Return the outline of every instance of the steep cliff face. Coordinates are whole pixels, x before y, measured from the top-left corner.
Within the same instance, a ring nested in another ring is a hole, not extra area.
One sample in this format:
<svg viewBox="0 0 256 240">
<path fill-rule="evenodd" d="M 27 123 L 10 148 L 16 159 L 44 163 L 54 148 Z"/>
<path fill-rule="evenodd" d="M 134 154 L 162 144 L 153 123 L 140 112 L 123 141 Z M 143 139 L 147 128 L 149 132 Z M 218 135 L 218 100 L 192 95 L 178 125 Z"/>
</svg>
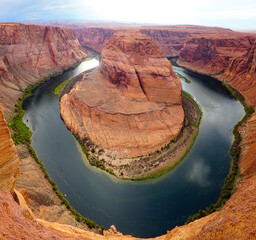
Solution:
<svg viewBox="0 0 256 240">
<path fill-rule="evenodd" d="M 256 238 L 255 227 L 255 223 L 256 219 L 255 214 L 255 193 L 254 195 L 256 184 L 256 164 L 255 160 L 256 152 L 256 114 L 254 113 L 250 119 L 239 129 L 242 137 L 241 148 L 241 157 L 239 165 L 241 173 L 244 175 L 239 185 L 237 192 L 233 195 L 220 212 L 219 212 L 208 222 L 204 225 L 199 234 L 190 239 L 252 239 Z M 229 62 L 223 70 L 226 71 L 222 74 L 217 76 L 219 80 L 223 81 L 239 91 L 245 98 L 246 102 L 250 104 L 255 108 L 256 104 L 255 89 L 255 82 L 256 78 L 255 69 L 256 52 L 255 54 L 256 44 L 255 42 L 241 57 L 242 51 L 236 49 L 237 44 L 242 44 L 239 42 L 232 45 L 235 46 L 233 56 L 238 56 L 229 59 Z M 198 61 L 206 62 L 202 54 L 197 56 L 197 61 L 189 60 L 198 47 L 197 43 L 195 47 L 196 48 L 185 46 L 182 52 L 182 59 L 187 61 L 181 63 L 191 69 L 209 74 L 214 72 L 213 71 L 209 64 L 202 64 L 199 68 Z M 207 52 L 207 45 L 205 45 L 201 52 Z"/>
<path fill-rule="evenodd" d="M 238 37 L 227 40 L 227 38 L 223 39 L 216 36 L 213 43 L 212 39 L 189 38 L 181 53 L 180 61 L 181 65 L 185 66 L 193 70 L 209 74 L 220 72 L 225 72 L 217 76 L 219 80 L 223 81 L 230 85 L 241 93 L 242 93 L 245 98 L 246 102 L 255 107 L 256 105 L 256 97 L 255 93 L 256 87 L 256 70 L 255 72 L 256 64 L 256 42 L 254 42 L 255 36 Z M 254 174 L 256 170 L 255 165 L 256 146 L 255 135 L 255 113 L 253 116 L 241 130 L 243 139 L 242 144 L 243 149 L 242 156 L 242 160 L 240 164 L 240 169 L 246 176 Z M 227 59 L 223 64 L 224 54 L 220 55 L 223 52 L 222 47 L 226 52 Z"/>
<path fill-rule="evenodd" d="M 173 71 L 170 62 L 166 59 L 161 51 L 151 39 L 150 37 L 137 32 L 118 32 L 113 35 L 108 44 L 102 51 L 101 60 L 99 70 L 84 76 L 82 81 L 75 86 L 70 93 L 63 96 L 61 100 L 60 107 L 62 118 L 69 129 L 79 135 L 80 139 L 87 137 L 94 143 L 102 147 L 112 151 L 117 151 L 119 157 L 130 157 L 138 155 L 143 155 L 155 151 L 163 146 L 178 135 L 182 127 L 184 114 L 181 103 L 181 83 Z"/>
<path fill-rule="evenodd" d="M 86 46 L 91 48 L 99 52 L 101 52 L 102 48 L 106 45 L 111 36 L 115 33 L 116 30 L 111 28 L 92 27 L 90 28 L 84 28 L 74 29 L 75 34 L 79 41 L 82 46 Z"/>
<path fill-rule="evenodd" d="M 35 82 L 44 77 L 64 69 L 72 65 L 86 56 L 86 52 L 81 47 L 72 30 L 55 27 L 30 25 L 11 23 L 1 23 L 0 26 L 0 102 L 3 106 L 5 112 L 12 109 L 17 99 L 22 95 L 22 91 L 30 84 Z"/>
<path fill-rule="evenodd" d="M 152 27 L 142 28 L 141 27 L 140 32 L 147 35 L 151 36 L 154 41 L 161 49 L 166 56 L 179 56 L 180 52 L 184 45 L 188 36 L 192 34 L 203 34 L 207 32 L 209 34 L 215 34 L 217 33 L 222 34 L 226 33 L 230 33 L 234 32 L 229 29 L 220 28 L 214 27 L 207 27 L 188 25 L 180 25 L 174 26 L 176 25 L 172 26 Z"/>
<path fill-rule="evenodd" d="M 11 138 L 10 132 L 5 121 L 2 107 L 0 106 L 0 190 L 5 191 L 9 191 L 13 192 L 14 184 L 18 176 L 19 170 L 19 160 L 16 149 L 13 142 Z"/>
<path fill-rule="evenodd" d="M 235 88 L 239 90 L 252 105 L 255 106 L 256 104 L 256 99 L 255 92 L 254 90 L 256 86 L 255 82 L 256 78 L 256 42 L 255 42 L 242 57 L 235 58 L 231 59 L 228 67 L 225 72 L 225 73 L 220 77 L 224 79 L 229 83 Z"/>
<path fill-rule="evenodd" d="M 160 48 L 166 56 L 178 56 L 182 48 L 186 41 L 187 36 L 191 34 L 201 34 L 206 33 L 210 34 L 223 33 L 230 33 L 234 32 L 228 29 L 209 27 L 205 27 L 189 25 L 181 25 L 177 26 L 173 26 L 141 27 L 134 27 L 131 29 L 135 29 L 138 31 L 151 37 L 153 40 Z M 75 32 L 78 39 L 82 45 L 87 46 L 94 49 L 99 52 L 100 52 L 107 43 L 110 38 L 116 31 L 125 30 L 129 29 L 129 27 L 124 28 L 124 27 L 87 27 L 85 28 L 74 29 Z M 68 27 L 72 28 L 72 25 Z"/>
<path fill-rule="evenodd" d="M 161 49 L 166 56 L 178 56 L 180 51 L 184 44 L 189 33 L 185 31 L 184 32 L 164 30 L 158 29 L 160 30 L 146 29 L 141 29 L 140 32 L 149 36 L 154 40 Z M 98 28 L 94 27 L 84 28 L 74 30 L 78 39 L 83 46 L 87 46 L 94 49 L 99 52 L 101 51 L 108 42 L 108 41 L 113 34 L 120 29 L 116 28 L 112 28 L 102 27 Z"/>
<path fill-rule="evenodd" d="M 222 80 L 226 82 L 239 91 L 244 96 L 246 101 L 255 108 L 256 104 L 256 97 L 255 93 L 256 87 L 256 40 L 251 47 L 243 56 L 239 58 L 235 58 L 231 59 L 230 63 L 227 69 L 224 74 L 219 77 L 221 81 Z M 256 163 L 255 159 L 256 153 L 256 136 L 255 132 L 256 128 L 256 114 L 254 113 L 251 119 L 250 118 L 246 125 L 242 130 L 243 142 L 242 144 L 243 148 L 243 161 L 241 161 L 240 166 L 241 172 L 247 176 L 255 175 L 256 171 Z"/>
<path fill-rule="evenodd" d="M 179 60 L 180 64 L 197 71 L 206 73 L 215 74 L 223 73 L 228 67 L 231 59 L 243 56 L 251 46 L 256 38 L 256 36 L 250 35 L 249 36 L 238 33 L 237 34 L 217 35 L 193 35 L 188 37 L 184 46 L 180 53 L 180 57 Z"/>
</svg>

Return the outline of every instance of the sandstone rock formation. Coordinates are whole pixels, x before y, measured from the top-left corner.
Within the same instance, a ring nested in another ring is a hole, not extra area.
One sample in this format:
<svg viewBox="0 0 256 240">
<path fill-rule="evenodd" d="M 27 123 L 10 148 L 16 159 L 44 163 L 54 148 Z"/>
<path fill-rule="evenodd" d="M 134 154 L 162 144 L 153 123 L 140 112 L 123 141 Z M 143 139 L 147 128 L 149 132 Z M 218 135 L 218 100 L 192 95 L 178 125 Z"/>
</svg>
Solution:
<svg viewBox="0 0 256 240">
<path fill-rule="evenodd" d="M 40 80 L 45 77 L 69 67 L 80 60 L 86 57 L 86 52 L 81 47 L 72 30 L 66 29 L 62 29 L 58 27 L 28 25 L 12 23 L 1 23 L 0 26 L 0 102 L 4 109 L 5 113 L 14 108 L 14 105 L 19 97 L 21 97 L 23 91 L 27 86 Z"/>
<path fill-rule="evenodd" d="M 246 35 L 239 33 L 230 34 L 194 35 L 188 37 L 185 44 L 180 53 L 179 62 L 182 65 L 199 72 L 214 74 L 217 74 L 225 72 L 229 65 L 229 61 L 233 58 L 242 57 L 247 51 L 249 49 L 256 38 L 256 35 Z"/>
<path fill-rule="evenodd" d="M 75 34 L 79 41 L 82 46 L 86 46 L 91 48 L 99 52 L 100 52 L 107 43 L 111 36 L 115 33 L 116 29 L 112 28 L 105 28 L 89 27 L 91 28 L 86 28 L 74 29 Z"/>
<path fill-rule="evenodd" d="M 22 207 L 17 204 L 14 200 L 12 195 L 8 192 L 4 192 L 0 191 L 0 220 L 1 224 L 0 229 L 0 239 L 8 240 L 15 239 L 24 239 L 28 240 L 41 239 L 47 240 L 51 239 L 62 240 L 67 239 L 72 240 L 77 239 L 75 240 L 101 239 L 96 236 L 102 237 L 100 235 L 89 232 L 84 231 L 67 225 L 56 224 L 39 220 L 33 220 L 29 219 L 23 215 Z M 46 227 L 42 225 L 44 223 Z M 41 224 L 38 222 L 43 222 Z"/>
<path fill-rule="evenodd" d="M 234 58 L 231 59 L 227 68 L 223 75 L 220 76 L 221 79 L 225 80 L 241 93 L 243 94 L 248 101 L 248 102 L 254 106 L 256 105 L 256 98 L 255 91 L 256 83 L 255 85 L 256 75 L 256 41 L 255 41 L 243 56 Z"/>
<path fill-rule="evenodd" d="M 18 175 L 19 171 L 19 160 L 16 149 L 13 142 L 11 138 L 10 132 L 5 121 L 2 107 L 0 106 L 0 190 L 5 191 L 9 191 L 13 192 L 14 184 Z"/>
<path fill-rule="evenodd" d="M 166 59 L 161 51 L 151 39 L 150 37 L 137 32 L 117 32 L 112 37 L 109 42 L 102 51 L 99 70 L 84 76 L 83 80 L 74 87 L 69 94 L 64 95 L 61 100 L 60 107 L 61 116 L 68 128 L 82 139 L 88 137 L 95 144 L 112 151 L 117 151 L 119 157 L 130 157 L 140 155 L 144 155 L 155 151 L 168 143 L 171 139 L 175 139 L 181 130 L 184 118 L 184 114 L 181 103 L 181 83 L 177 76 L 173 72 L 170 62 Z"/>
<path fill-rule="evenodd" d="M 176 25 L 172 26 L 163 26 L 135 27 L 131 29 L 136 29 L 142 33 L 152 37 L 153 41 L 157 44 L 166 56 L 178 56 L 182 48 L 186 41 L 187 36 L 191 34 L 197 34 L 210 33 L 214 34 L 230 33 L 234 32 L 228 29 L 213 27 L 207 27 L 188 25 Z M 77 24 L 69 24 L 68 26 L 64 24 L 64 26 L 70 28 L 74 28 L 74 30 L 78 39 L 83 46 L 87 46 L 94 49 L 99 52 L 100 52 L 107 43 L 110 38 L 116 31 L 121 30 L 129 29 L 129 27 L 111 27 L 103 26 L 99 27 L 87 26 L 83 28 L 77 28 Z"/>
</svg>

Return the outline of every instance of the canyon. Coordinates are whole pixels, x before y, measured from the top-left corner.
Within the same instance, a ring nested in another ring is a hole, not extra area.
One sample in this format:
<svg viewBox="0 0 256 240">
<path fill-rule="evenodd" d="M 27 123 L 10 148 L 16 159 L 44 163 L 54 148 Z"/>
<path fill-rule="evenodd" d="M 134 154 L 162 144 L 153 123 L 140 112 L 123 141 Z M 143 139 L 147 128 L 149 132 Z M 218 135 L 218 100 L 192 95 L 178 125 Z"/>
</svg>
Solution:
<svg viewBox="0 0 256 240">
<path fill-rule="evenodd" d="M 238 33 L 236 34 L 218 34 L 208 35 L 203 34 L 199 35 L 192 35 L 188 37 L 185 44 L 180 53 L 180 56 L 178 61 L 180 65 L 185 66 L 194 70 L 202 73 L 213 74 L 219 74 L 225 72 L 229 66 L 229 60 L 234 59 L 240 58 L 245 55 L 255 40 L 255 35 L 247 35 Z"/>
<path fill-rule="evenodd" d="M 175 25 L 173 26 L 161 26 L 139 27 L 130 27 L 130 29 L 136 30 L 153 38 L 153 40 L 160 48 L 167 57 L 169 56 L 171 57 L 178 56 L 186 41 L 186 38 L 191 34 L 201 34 L 205 33 L 210 34 L 233 34 L 233 30 L 214 27 L 205 27 L 189 25 Z M 111 36 L 117 31 L 122 31 L 128 28 L 120 27 L 115 27 L 97 26 L 99 27 L 91 26 L 81 27 L 79 28 L 75 25 L 70 24 L 63 26 L 73 29 L 78 39 L 82 46 L 86 46 L 91 48 L 101 53 L 102 48 L 106 45 Z"/>
<path fill-rule="evenodd" d="M 1 24 L 0 50 L 1 55 L 0 68 L 0 101 L 8 119 L 13 110 L 15 102 L 21 95 L 26 86 L 37 81 L 43 77 L 66 68 L 85 57 L 86 53 L 81 47 L 73 32 L 66 29 L 51 27 L 17 24 Z M 256 175 L 255 171 L 256 139 L 256 129 L 255 112 L 250 119 L 239 130 L 242 136 L 240 161 L 239 166 L 243 177 L 237 181 L 237 191 L 231 197 L 220 211 L 186 225 L 174 228 L 165 235 L 154 238 L 158 240 L 179 239 L 255 239 L 255 226 L 256 218 L 255 205 Z M 177 51 L 172 49 L 163 51 L 167 56 L 180 54 L 179 64 L 195 71 L 210 74 L 241 92 L 245 98 L 246 102 L 255 108 L 256 102 L 254 91 L 255 85 L 256 50 L 255 36 L 234 34 L 224 37 L 220 35 L 211 36 L 207 34 L 203 36 L 190 36 L 177 47 Z M 28 239 L 34 239 L 39 236 L 43 239 L 138 239 L 131 236 L 109 235 L 106 231 L 104 236 L 73 227 L 57 223 L 51 223 L 44 220 L 36 220 L 15 201 L 12 196 L 14 183 L 19 171 L 17 166 L 18 158 L 15 147 L 10 138 L 10 134 L 5 121 L 2 109 L 0 107 L 0 130 L 1 134 L 0 153 L 1 169 L 0 182 L 1 190 L 0 195 L 1 227 L 0 236 L 5 239 L 26 237 Z M 24 154 L 24 148 L 17 146 L 19 155 Z M 96 48 L 92 40 L 88 47 Z M 82 45 L 86 45 L 87 43 L 80 39 Z M 100 38 L 97 44 L 103 44 L 106 40 L 100 43 Z M 30 35 L 35 31 L 35 35 Z M 154 95 L 149 94 L 154 99 Z M 21 41 L 22 37 L 26 40 Z"/>
<path fill-rule="evenodd" d="M 3 107 L 6 116 L 9 120 L 11 114 L 18 99 L 21 98 L 23 92 L 27 86 L 37 82 L 50 75 L 55 74 L 69 67 L 85 58 L 88 54 L 80 45 L 72 30 L 49 26 L 28 25 L 15 23 L 1 23 L 0 28 L 0 102 Z"/>
</svg>

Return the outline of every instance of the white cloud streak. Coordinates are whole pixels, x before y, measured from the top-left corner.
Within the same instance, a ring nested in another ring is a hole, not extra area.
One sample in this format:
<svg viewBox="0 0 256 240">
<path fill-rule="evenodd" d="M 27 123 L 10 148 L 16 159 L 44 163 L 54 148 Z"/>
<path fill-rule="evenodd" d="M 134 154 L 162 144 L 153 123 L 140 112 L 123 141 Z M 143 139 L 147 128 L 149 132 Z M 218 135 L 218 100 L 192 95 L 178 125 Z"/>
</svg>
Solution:
<svg viewBox="0 0 256 240">
<path fill-rule="evenodd" d="M 256 0 L 194 0 L 159 0 L 155 1 L 143 0 L 132 0 L 128 1 L 112 0 L 42 0 L 38 1 L 30 0 L 0 0 L 0 19 L 8 19 L 17 20 L 20 18 L 27 19 L 38 16 L 44 19 L 83 19 L 131 22 L 165 24 L 191 24 L 232 27 L 239 25 L 244 27 L 253 26 L 256 28 Z"/>
</svg>

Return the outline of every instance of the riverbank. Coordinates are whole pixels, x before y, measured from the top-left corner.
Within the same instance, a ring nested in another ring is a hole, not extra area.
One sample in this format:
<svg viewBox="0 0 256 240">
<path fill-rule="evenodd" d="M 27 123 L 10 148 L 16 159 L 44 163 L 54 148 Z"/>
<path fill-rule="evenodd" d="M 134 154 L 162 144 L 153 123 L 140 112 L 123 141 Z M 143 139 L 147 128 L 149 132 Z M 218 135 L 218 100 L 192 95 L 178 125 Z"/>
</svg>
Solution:
<svg viewBox="0 0 256 240">
<path fill-rule="evenodd" d="M 218 81 L 240 102 L 244 109 L 245 113 L 244 117 L 234 126 L 233 131 L 234 139 L 229 151 L 231 156 L 232 160 L 230 164 L 230 170 L 226 178 L 219 197 L 216 203 L 213 203 L 205 209 L 201 209 L 195 214 L 189 217 L 185 224 L 189 223 L 206 216 L 216 211 L 220 211 L 225 204 L 238 189 L 237 185 L 239 185 L 243 178 L 243 175 L 240 170 L 239 165 L 241 160 L 242 148 L 241 146 L 242 142 L 241 128 L 246 125 L 248 121 L 253 115 L 254 111 L 254 107 L 249 104 L 244 97 L 238 90 L 233 88 L 225 79 L 222 79 L 221 74 L 207 74 L 206 72 L 202 72 L 198 71 L 191 66 L 185 65 L 181 65 L 177 64 L 177 66 L 181 67 L 191 72 L 213 78 Z"/>
<path fill-rule="evenodd" d="M 58 189 L 54 181 L 50 177 L 43 164 L 38 158 L 36 153 L 31 145 L 31 139 L 32 133 L 23 121 L 24 112 L 23 105 L 28 98 L 32 96 L 36 89 L 54 77 L 77 67 L 83 60 L 66 69 L 46 78 L 32 85 L 29 85 L 24 92 L 22 98 L 20 98 L 15 106 L 15 114 L 9 121 L 8 125 L 11 130 L 13 140 L 15 143 L 18 154 L 20 158 L 20 173 L 16 182 L 15 186 L 17 189 L 24 188 L 28 191 L 29 206 L 33 211 L 36 217 L 49 221 L 66 224 L 88 230 L 94 228 L 96 232 L 104 230 L 92 221 L 82 216 L 74 210 L 63 195 Z"/>
</svg>

